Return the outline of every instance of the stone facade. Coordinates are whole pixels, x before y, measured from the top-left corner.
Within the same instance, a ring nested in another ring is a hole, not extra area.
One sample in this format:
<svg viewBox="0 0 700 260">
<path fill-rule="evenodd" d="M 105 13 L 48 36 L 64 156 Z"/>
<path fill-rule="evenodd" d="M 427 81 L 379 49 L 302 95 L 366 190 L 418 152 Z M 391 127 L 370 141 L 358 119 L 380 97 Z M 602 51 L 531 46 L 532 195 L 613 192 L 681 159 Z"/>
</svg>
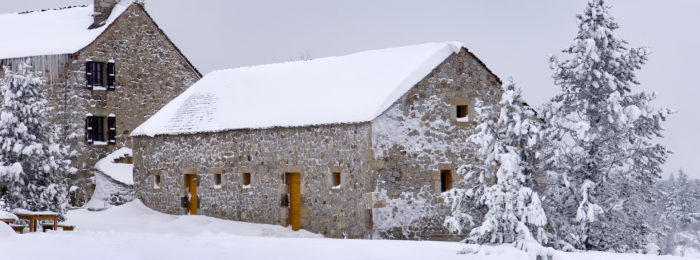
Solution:
<svg viewBox="0 0 700 260">
<path fill-rule="evenodd" d="M 449 57 L 376 119 L 365 123 L 283 128 L 230 130 L 225 132 L 133 137 L 135 190 L 138 196 L 148 207 L 171 214 L 189 214 L 181 198 L 187 199 L 188 189 L 185 183 L 185 174 L 197 174 L 200 179 L 196 194 L 200 202 L 198 214 L 249 222 L 288 225 L 289 217 L 286 195 L 289 187 L 285 183 L 285 173 L 302 173 L 301 228 L 331 237 L 368 238 L 378 237 L 412 239 L 453 239 L 442 227 L 442 221 L 448 209 L 440 200 L 441 171 L 449 171 L 455 184 L 457 180 L 456 168 L 464 164 L 476 163 L 472 154 L 473 148 L 466 143 L 466 138 L 473 133 L 475 124 L 463 118 L 457 120 L 455 112 L 459 106 L 469 107 L 468 114 L 474 115 L 473 106 L 476 98 L 492 104 L 501 96 L 500 80 L 466 49 Z M 333 172 L 340 172 L 341 186 L 333 187 Z M 244 173 L 251 173 L 251 186 L 245 186 L 242 182 Z M 222 174 L 220 186 L 215 184 L 216 174 Z M 161 182 L 154 186 L 157 178 Z"/>
<path fill-rule="evenodd" d="M 79 170 L 71 179 L 71 185 L 79 187 L 71 196 L 73 205 L 83 205 L 92 194 L 94 188 L 92 168 L 97 161 L 113 151 L 125 146 L 130 147 L 131 143 L 129 136 L 130 132 L 156 112 L 160 108 L 199 79 L 201 75 L 187 60 L 153 21 L 140 3 L 133 4 L 94 41 L 78 52 L 73 54 L 31 57 L 35 69 L 43 70 L 48 79 L 45 94 L 49 100 L 52 110 L 51 118 L 60 129 L 63 140 L 70 147 L 72 165 Z M 86 118 L 88 114 L 105 118 L 111 114 L 116 115 L 116 144 L 87 144 L 86 139 Z M 88 60 L 99 62 L 114 61 L 116 69 L 115 82 L 115 91 L 86 88 L 86 64 Z M 6 60 L 0 60 L 0 64 L 13 66 L 25 58 Z M 107 3 L 115 1 L 95 1 Z"/>
<path fill-rule="evenodd" d="M 453 236 L 443 226 L 443 216 L 447 216 L 449 210 L 439 196 L 441 192 L 441 171 L 449 171 L 452 188 L 458 184 L 457 168 L 463 165 L 476 163 L 473 153 L 475 148 L 467 142 L 467 138 L 474 133 L 476 123 L 471 120 L 475 116 L 474 105 L 478 99 L 487 104 L 497 103 L 501 95 L 500 80 L 494 75 L 471 53 L 463 51 L 448 58 L 429 75 L 415 86 L 384 113 L 372 122 L 372 148 L 374 153 L 373 174 L 376 178 L 373 211 L 375 230 L 380 236 L 394 238 L 439 239 L 461 239 Z M 467 119 L 456 119 L 456 109 L 457 105 L 464 105 L 468 108 Z"/>
</svg>

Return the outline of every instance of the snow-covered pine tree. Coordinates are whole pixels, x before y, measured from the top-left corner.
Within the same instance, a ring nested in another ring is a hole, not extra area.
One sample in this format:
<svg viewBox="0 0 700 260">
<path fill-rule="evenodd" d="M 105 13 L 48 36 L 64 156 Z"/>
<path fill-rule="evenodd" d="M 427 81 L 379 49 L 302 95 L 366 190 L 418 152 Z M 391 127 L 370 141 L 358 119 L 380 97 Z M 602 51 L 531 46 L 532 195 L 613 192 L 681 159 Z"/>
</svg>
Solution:
<svg viewBox="0 0 700 260">
<path fill-rule="evenodd" d="M 553 157 L 551 166 L 558 174 L 551 179 L 556 185 L 548 189 L 546 207 L 550 217 L 549 226 L 559 241 L 565 241 L 580 249 L 628 251 L 643 248 L 647 242 L 651 229 L 644 220 L 641 209 L 652 200 L 655 182 L 660 178 L 661 166 L 666 160 L 667 150 L 663 145 L 653 143 L 654 138 L 661 137 L 661 124 L 669 113 L 667 109 L 656 111 L 649 103 L 655 98 L 653 94 L 631 92 L 633 85 L 639 84 L 634 73 L 646 62 L 649 51 L 645 48 L 627 48 L 627 42 L 613 34 L 620 27 L 603 0 L 589 0 L 584 13 L 577 16 L 579 30 L 572 46 L 562 52 L 570 58 L 562 62 L 553 56 L 551 60 L 555 84 L 561 87 L 562 93 L 556 96 L 547 113 L 551 153 Z"/>
<path fill-rule="evenodd" d="M 665 232 L 658 242 L 663 252 L 671 254 L 684 256 L 685 251 L 700 251 L 700 180 L 689 180 L 687 175 L 681 170 L 679 170 L 677 179 L 672 174 L 669 179 L 662 181 L 658 184 L 662 197 L 658 200 L 657 207 L 658 215 L 661 217 L 659 222 L 665 226 Z"/>
<path fill-rule="evenodd" d="M 482 222 L 470 232 L 468 240 L 478 243 L 530 242 L 545 243 L 547 238 L 543 228 L 547 220 L 537 192 L 533 190 L 537 163 L 535 152 L 542 124 L 533 110 L 522 101 L 520 91 L 510 79 L 505 85 L 501 100 L 496 106 L 487 106 L 477 105 L 477 132 L 468 139 L 478 147 L 477 156 L 480 162 L 473 171 L 471 166 L 463 166 L 458 170 L 463 185 L 466 189 L 453 189 L 445 194 L 446 202 L 452 206 L 452 215 L 447 217 L 445 223 L 447 227 L 454 231 L 462 231 L 466 225 L 473 223 L 467 201 L 477 198 L 479 204 L 488 208 Z"/>
<path fill-rule="evenodd" d="M 46 80 L 30 66 L 31 62 L 29 59 L 17 66 L 17 71 L 13 71 L 10 67 L 4 67 L 5 75 L 0 81 L 0 85 L 3 101 L 0 110 L 0 186 L 5 186 L 5 193 L 2 198 L 10 209 L 21 208 L 37 211 L 52 211 L 62 214 L 66 212 L 67 198 L 65 180 L 68 174 L 76 170 L 70 166 L 70 161 L 66 160 L 66 149 L 58 143 L 57 129 L 48 120 L 48 102 L 42 94 L 42 89 Z"/>
</svg>

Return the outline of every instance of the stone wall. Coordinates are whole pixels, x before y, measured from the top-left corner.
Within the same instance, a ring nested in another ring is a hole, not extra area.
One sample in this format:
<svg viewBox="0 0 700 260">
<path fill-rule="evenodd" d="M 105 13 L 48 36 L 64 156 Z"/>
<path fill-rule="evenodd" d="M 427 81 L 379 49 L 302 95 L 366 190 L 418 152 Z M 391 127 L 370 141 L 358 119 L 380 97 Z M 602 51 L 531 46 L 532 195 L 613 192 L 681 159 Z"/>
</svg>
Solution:
<svg viewBox="0 0 700 260">
<path fill-rule="evenodd" d="M 407 93 L 403 96 L 383 114 L 372 122 L 372 141 L 374 153 L 373 176 L 377 177 L 374 199 L 373 216 L 378 235 L 391 238 L 428 239 L 456 239 L 442 225 L 449 210 L 442 202 L 440 187 L 440 170 L 451 170 L 452 185 L 457 185 L 459 178 L 455 171 L 462 165 L 476 163 L 473 153 L 474 148 L 465 141 L 474 132 L 475 124 L 472 120 L 474 113 L 473 107 L 477 98 L 488 104 L 497 103 L 501 93 L 500 82 L 474 55 L 464 49 L 460 53 L 452 55 Z M 456 115 L 456 105 L 466 104 L 469 109 L 468 120 L 457 120 Z M 413 205 L 405 200 L 422 201 Z"/>
<path fill-rule="evenodd" d="M 197 191 L 200 202 L 199 214 L 240 221 L 288 225 L 288 207 L 283 203 L 288 188 L 283 181 L 287 172 L 300 172 L 302 181 L 301 188 L 302 205 L 301 216 L 301 228 L 331 237 L 363 238 L 370 236 L 371 225 L 365 189 L 373 185 L 369 183 L 370 139 L 369 123 L 364 124 L 247 130 L 151 137 L 134 137 L 134 178 L 137 195 L 146 205 L 159 211 L 174 214 L 187 214 L 188 210 L 180 205 L 180 198 L 187 194 L 184 174 L 196 173 L 200 179 Z M 341 171 L 341 188 L 332 188 L 332 171 Z M 251 173 L 251 187 L 244 187 L 241 182 L 244 172 Z M 222 173 L 222 183 L 219 189 L 214 182 L 216 173 Z M 159 174 L 161 182 L 158 189 L 154 188 L 154 174 Z"/>
<path fill-rule="evenodd" d="M 99 37 L 91 44 L 76 54 L 33 57 L 32 62 L 35 68 L 44 71 L 48 81 L 45 93 L 52 109 L 51 117 L 55 124 L 60 127 L 62 140 L 70 147 L 72 165 L 79 170 L 72 178 L 71 184 L 80 187 L 72 196 L 72 202 L 76 205 L 83 205 L 92 194 L 94 187 L 92 168 L 97 161 L 113 151 L 124 146 L 131 147 L 130 132 L 201 77 L 197 71 L 192 67 L 148 16 L 140 4 L 133 4 Z M 116 115 L 117 145 L 88 145 L 85 140 L 85 117 L 89 113 L 99 116 Z M 116 67 L 116 91 L 92 90 L 86 89 L 85 68 L 87 59 L 100 62 L 115 61 Z M 15 65 L 26 58 L 1 60 L 0 64 Z"/>
</svg>

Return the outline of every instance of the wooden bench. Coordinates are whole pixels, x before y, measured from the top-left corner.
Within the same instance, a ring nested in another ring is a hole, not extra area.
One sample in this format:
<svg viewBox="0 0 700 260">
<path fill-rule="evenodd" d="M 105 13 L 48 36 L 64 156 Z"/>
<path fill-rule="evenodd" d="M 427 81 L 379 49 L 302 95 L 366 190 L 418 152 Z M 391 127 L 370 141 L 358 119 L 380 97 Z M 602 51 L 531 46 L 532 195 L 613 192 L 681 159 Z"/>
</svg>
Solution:
<svg viewBox="0 0 700 260">
<path fill-rule="evenodd" d="M 52 223 L 41 223 L 42 231 L 45 232 L 46 232 L 47 228 L 49 230 L 54 230 L 54 224 Z"/>
<path fill-rule="evenodd" d="M 75 227 L 76 226 L 71 225 L 67 225 L 59 224 L 58 227 L 61 227 L 63 231 L 73 231 Z"/>
<path fill-rule="evenodd" d="M 20 234 L 23 234 L 25 226 L 23 225 L 17 225 L 14 224 L 10 225 L 14 231 Z"/>
</svg>

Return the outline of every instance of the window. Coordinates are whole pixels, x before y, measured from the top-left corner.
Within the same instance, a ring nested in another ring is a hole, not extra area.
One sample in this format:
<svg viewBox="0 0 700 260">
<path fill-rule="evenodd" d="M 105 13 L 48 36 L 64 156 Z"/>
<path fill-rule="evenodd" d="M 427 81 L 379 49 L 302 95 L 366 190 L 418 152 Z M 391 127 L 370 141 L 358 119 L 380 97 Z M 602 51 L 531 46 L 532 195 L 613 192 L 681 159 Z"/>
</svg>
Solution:
<svg viewBox="0 0 700 260">
<path fill-rule="evenodd" d="M 214 174 L 214 178 L 215 188 L 220 188 L 221 186 L 222 178 L 222 174 L 218 173 L 216 174 Z"/>
<path fill-rule="evenodd" d="M 460 123 L 466 123 L 470 122 L 474 117 L 469 114 L 473 112 L 473 105 L 472 107 L 473 101 L 469 98 L 457 97 L 453 97 L 452 102 L 452 106 L 451 113 L 450 117 L 452 118 L 453 122 Z"/>
<path fill-rule="evenodd" d="M 111 145 L 116 144 L 116 118 L 114 114 L 111 114 L 107 117 L 93 116 L 95 115 L 89 114 L 86 117 L 85 131 L 86 139 L 87 144 L 100 144 L 104 145 L 109 144 Z M 105 136 L 105 129 L 107 132 L 107 136 Z M 107 125 L 105 125 L 105 120 L 107 121 Z"/>
<path fill-rule="evenodd" d="M 154 175 L 154 186 L 152 186 L 156 189 L 160 189 L 161 177 L 160 175 Z"/>
<path fill-rule="evenodd" d="M 450 189 L 451 189 L 451 171 L 449 170 L 442 170 L 440 173 L 441 188 L 441 192 L 444 192 Z"/>
<path fill-rule="evenodd" d="M 86 85 L 88 89 L 95 90 L 114 90 L 116 74 L 116 67 L 114 61 L 110 60 L 109 62 L 105 63 L 106 62 L 86 61 Z"/>
<path fill-rule="evenodd" d="M 467 117 L 468 113 L 468 106 L 466 105 L 459 105 L 457 106 L 456 107 L 456 118 L 458 119 L 462 119 Z"/>
<path fill-rule="evenodd" d="M 335 187 L 339 187 L 341 184 L 341 176 L 340 172 L 333 172 L 332 175 L 332 185 Z"/>
<path fill-rule="evenodd" d="M 242 173 L 242 185 L 245 186 L 249 186 L 251 183 L 251 173 Z"/>
</svg>

